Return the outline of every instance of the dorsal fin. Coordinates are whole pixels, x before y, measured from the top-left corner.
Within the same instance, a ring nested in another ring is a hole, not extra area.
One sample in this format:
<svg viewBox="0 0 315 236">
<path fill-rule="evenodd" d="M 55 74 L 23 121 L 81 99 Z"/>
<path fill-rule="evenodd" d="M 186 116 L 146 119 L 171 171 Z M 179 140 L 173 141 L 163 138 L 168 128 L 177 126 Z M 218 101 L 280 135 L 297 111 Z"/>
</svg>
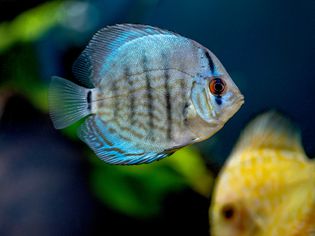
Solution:
<svg viewBox="0 0 315 236">
<path fill-rule="evenodd" d="M 153 35 L 161 34 L 178 35 L 169 31 L 146 25 L 122 24 L 117 24 L 119 25 L 110 26 L 102 29 L 97 32 L 92 38 L 88 45 L 82 53 L 75 62 L 73 66 L 73 72 L 76 78 L 84 85 L 88 87 L 94 87 L 101 78 L 100 71 L 106 63 L 108 63 L 115 54 L 115 51 L 120 47 L 126 43 L 138 38 Z"/>
<path fill-rule="evenodd" d="M 269 111 L 260 115 L 250 122 L 245 129 L 241 135 L 237 144 L 234 150 L 236 152 L 241 151 L 246 148 L 271 148 L 283 150 L 287 150 L 300 152 L 304 153 L 304 151 L 301 142 L 300 131 L 293 125 L 291 121 L 281 115 L 277 112 L 273 111 Z"/>
</svg>

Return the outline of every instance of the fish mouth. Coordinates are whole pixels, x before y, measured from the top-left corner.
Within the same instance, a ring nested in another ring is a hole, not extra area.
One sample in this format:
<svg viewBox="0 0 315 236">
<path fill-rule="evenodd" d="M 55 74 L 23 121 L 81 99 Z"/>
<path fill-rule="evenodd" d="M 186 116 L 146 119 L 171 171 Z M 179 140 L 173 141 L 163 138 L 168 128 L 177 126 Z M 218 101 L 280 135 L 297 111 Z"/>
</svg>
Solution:
<svg viewBox="0 0 315 236">
<path fill-rule="evenodd" d="M 232 104 L 228 109 L 228 110 L 227 114 L 226 119 L 223 119 L 224 123 L 234 115 L 240 108 L 243 104 L 244 104 L 245 100 L 243 95 L 238 95 L 234 100 L 232 103 Z"/>
<path fill-rule="evenodd" d="M 232 101 L 232 104 L 236 105 L 234 106 L 240 108 L 244 103 L 245 101 L 244 96 L 241 94 L 237 95 Z"/>
<path fill-rule="evenodd" d="M 236 100 L 235 102 L 240 106 L 244 104 L 245 100 L 244 96 L 242 95 L 240 95 Z"/>
</svg>

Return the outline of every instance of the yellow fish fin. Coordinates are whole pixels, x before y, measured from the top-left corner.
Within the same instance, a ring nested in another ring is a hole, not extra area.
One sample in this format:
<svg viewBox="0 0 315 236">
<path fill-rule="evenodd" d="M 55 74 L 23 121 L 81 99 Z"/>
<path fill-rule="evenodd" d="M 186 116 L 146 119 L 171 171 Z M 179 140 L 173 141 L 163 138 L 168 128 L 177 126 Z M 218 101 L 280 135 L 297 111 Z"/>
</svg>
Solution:
<svg viewBox="0 0 315 236">
<path fill-rule="evenodd" d="M 268 148 L 300 152 L 304 153 L 304 151 L 301 142 L 301 138 L 299 129 L 293 125 L 293 123 L 289 120 L 275 111 L 270 111 L 260 115 L 250 122 L 241 135 L 237 144 L 235 147 L 234 152 L 238 152 L 248 148 L 253 149 Z"/>
</svg>

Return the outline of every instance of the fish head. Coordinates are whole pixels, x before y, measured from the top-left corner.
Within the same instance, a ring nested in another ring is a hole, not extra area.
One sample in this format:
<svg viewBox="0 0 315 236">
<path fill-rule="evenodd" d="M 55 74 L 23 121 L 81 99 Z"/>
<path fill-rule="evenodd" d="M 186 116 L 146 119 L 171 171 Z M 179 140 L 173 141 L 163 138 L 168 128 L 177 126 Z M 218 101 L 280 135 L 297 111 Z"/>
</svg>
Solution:
<svg viewBox="0 0 315 236">
<path fill-rule="evenodd" d="M 237 154 L 234 156 L 230 156 L 221 171 L 216 181 L 209 211 L 209 215 L 211 227 L 211 235 L 218 236 L 262 236 L 261 234 L 264 229 L 265 224 L 265 213 L 263 208 L 264 204 L 263 199 L 257 197 L 256 189 L 259 188 L 257 180 L 251 172 L 256 169 L 252 163 L 248 162 L 245 163 L 240 161 L 234 162 L 230 160 L 237 160 L 244 159 L 244 154 Z M 248 156 L 247 152 L 245 155 Z"/>
<path fill-rule="evenodd" d="M 210 130 L 205 127 L 203 128 L 204 132 L 208 132 L 203 139 L 205 139 L 211 136 L 223 126 L 240 108 L 244 102 L 244 97 L 223 66 L 217 58 L 209 51 L 215 66 L 215 71 L 205 71 L 194 78 L 191 94 L 191 100 L 198 116 L 203 120 Z"/>
<path fill-rule="evenodd" d="M 206 84 L 206 92 L 208 93 L 209 101 L 212 107 L 212 119 L 216 120 L 222 123 L 226 122 L 239 110 L 241 106 L 244 102 L 244 97 L 238 88 L 227 73 L 225 74 L 217 75 L 205 78 L 207 83 Z"/>
</svg>

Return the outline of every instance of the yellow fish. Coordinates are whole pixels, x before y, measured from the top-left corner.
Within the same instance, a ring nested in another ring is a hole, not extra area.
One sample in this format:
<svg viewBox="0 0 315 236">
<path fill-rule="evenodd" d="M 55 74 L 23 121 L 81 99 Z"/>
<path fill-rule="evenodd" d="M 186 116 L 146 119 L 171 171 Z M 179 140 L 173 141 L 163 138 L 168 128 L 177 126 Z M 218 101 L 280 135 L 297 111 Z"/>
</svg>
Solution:
<svg viewBox="0 0 315 236">
<path fill-rule="evenodd" d="M 307 158 L 302 146 L 299 131 L 292 125 L 290 121 L 275 112 L 268 112 L 259 116 L 247 126 L 219 176 L 214 189 L 214 194 L 209 212 L 212 236 L 315 236 L 315 161 Z"/>
</svg>

